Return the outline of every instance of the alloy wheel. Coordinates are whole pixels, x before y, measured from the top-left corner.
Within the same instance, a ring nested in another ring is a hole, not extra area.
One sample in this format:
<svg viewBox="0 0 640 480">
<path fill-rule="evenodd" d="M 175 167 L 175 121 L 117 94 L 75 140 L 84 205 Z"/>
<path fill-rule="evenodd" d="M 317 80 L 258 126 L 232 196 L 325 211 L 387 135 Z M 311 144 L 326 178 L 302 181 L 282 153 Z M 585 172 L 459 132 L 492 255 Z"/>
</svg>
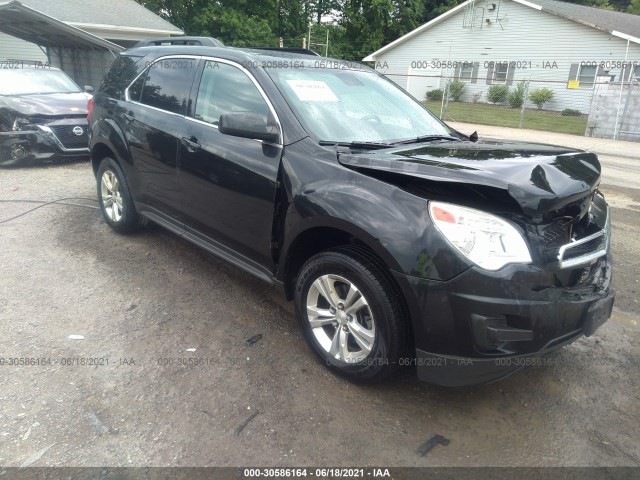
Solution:
<svg viewBox="0 0 640 480">
<path fill-rule="evenodd" d="M 107 169 L 104 172 L 101 179 L 101 191 L 103 207 L 106 214 L 111 221 L 118 222 L 121 220 L 123 213 L 123 201 L 120 189 L 120 183 L 117 177 L 113 171 Z"/>
<path fill-rule="evenodd" d="M 307 310 L 306 314 L 311 330 L 317 341 L 327 355 L 334 359 L 347 363 L 355 363 L 364 360 L 372 351 L 375 341 L 375 322 L 368 301 L 359 289 L 349 280 L 339 275 L 327 274 L 319 277 L 312 283 L 307 295 L 306 304 Z"/>
</svg>

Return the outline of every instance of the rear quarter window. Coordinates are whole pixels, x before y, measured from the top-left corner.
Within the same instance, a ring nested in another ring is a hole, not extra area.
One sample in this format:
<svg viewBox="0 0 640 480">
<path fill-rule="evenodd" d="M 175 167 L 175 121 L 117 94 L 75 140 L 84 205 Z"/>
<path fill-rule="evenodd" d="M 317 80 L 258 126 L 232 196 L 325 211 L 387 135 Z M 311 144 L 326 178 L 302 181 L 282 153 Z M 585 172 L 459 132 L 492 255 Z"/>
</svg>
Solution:
<svg viewBox="0 0 640 480">
<path fill-rule="evenodd" d="M 113 98 L 120 99 L 124 99 L 124 91 L 135 77 L 141 71 L 143 66 L 139 63 L 143 56 L 120 55 L 114 62 L 105 76 L 99 89 L 100 91 Z"/>
</svg>

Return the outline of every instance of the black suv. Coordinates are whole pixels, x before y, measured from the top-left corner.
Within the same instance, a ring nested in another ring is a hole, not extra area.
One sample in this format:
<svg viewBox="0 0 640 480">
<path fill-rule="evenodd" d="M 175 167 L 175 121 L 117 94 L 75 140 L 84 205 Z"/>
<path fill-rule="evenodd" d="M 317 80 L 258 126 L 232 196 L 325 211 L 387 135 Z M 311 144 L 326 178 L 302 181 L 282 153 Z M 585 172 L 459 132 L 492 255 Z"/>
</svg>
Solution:
<svg viewBox="0 0 640 480">
<path fill-rule="evenodd" d="M 281 288 L 295 303 L 297 317 L 312 349 L 330 369 L 353 380 L 374 381 L 387 378 L 403 365 L 416 366 L 420 379 L 453 387 L 496 380 L 536 361 L 538 356 L 590 334 L 609 318 L 612 310 L 609 209 L 599 189 L 601 167 L 595 154 L 558 146 L 476 140 L 451 129 L 391 81 L 365 66 L 301 53 L 198 45 L 141 46 L 122 53 L 106 76 L 90 108 L 90 150 L 105 221 L 118 232 L 131 232 L 145 220 L 152 220 L 240 268 Z"/>
</svg>

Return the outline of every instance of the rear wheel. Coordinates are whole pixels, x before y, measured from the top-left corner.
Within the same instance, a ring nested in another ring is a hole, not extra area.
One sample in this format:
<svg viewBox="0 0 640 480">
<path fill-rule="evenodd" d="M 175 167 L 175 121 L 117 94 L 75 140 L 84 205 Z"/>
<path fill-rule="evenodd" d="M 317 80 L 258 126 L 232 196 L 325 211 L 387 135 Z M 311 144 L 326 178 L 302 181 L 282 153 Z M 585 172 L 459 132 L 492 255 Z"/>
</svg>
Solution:
<svg viewBox="0 0 640 480">
<path fill-rule="evenodd" d="M 123 171 L 116 161 L 109 157 L 105 157 L 101 162 L 98 169 L 97 178 L 97 192 L 101 210 L 106 221 L 113 229 L 121 233 L 129 233 L 134 231 L 138 228 L 140 223 Z"/>
<path fill-rule="evenodd" d="M 296 313 L 306 338 L 313 350 L 331 370 L 354 381 L 367 382 L 378 382 L 387 378 L 397 370 L 406 344 L 406 328 L 397 292 L 376 262 L 363 252 L 345 248 L 320 253 L 307 261 L 300 271 L 297 279 L 295 294 Z"/>
</svg>

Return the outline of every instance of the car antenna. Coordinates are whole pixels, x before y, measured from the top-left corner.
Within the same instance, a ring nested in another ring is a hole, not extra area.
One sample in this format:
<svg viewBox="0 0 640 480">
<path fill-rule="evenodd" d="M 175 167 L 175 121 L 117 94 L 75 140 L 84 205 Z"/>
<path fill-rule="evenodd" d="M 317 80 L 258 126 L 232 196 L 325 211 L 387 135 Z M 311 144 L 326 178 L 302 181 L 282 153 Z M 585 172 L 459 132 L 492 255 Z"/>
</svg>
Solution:
<svg viewBox="0 0 640 480">
<path fill-rule="evenodd" d="M 477 131 L 475 131 L 469 136 L 469 140 L 472 142 L 477 142 L 479 138 Z"/>
</svg>

